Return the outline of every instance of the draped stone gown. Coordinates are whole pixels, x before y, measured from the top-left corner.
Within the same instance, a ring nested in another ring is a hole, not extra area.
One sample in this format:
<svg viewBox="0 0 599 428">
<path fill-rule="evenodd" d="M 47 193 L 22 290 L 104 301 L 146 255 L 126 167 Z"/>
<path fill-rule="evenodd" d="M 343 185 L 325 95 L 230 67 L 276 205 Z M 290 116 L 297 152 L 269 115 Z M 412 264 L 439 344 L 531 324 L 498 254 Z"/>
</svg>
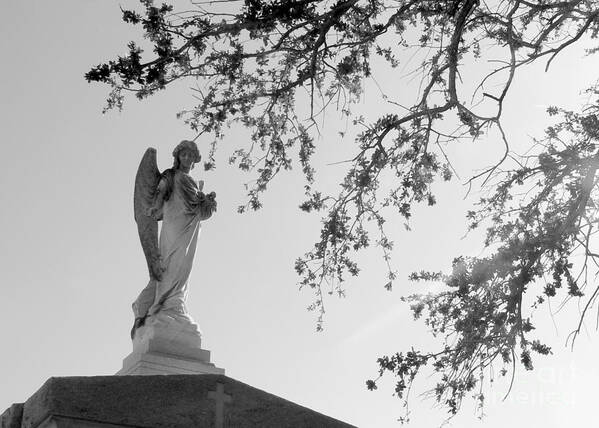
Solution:
<svg viewBox="0 0 599 428">
<path fill-rule="evenodd" d="M 184 172 L 176 170 L 173 177 L 170 195 L 163 205 L 163 217 L 159 240 L 159 248 L 164 271 L 161 282 L 152 278 L 133 304 L 133 310 L 136 318 L 146 318 L 146 325 L 161 321 L 170 323 L 175 322 L 197 327 L 189 315 L 186 306 L 188 290 L 188 284 L 200 230 L 200 221 L 210 217 L 201 212 L 199 204 L 200 189 L 197 182 Z M 168 179 L 162 178 L 158 186 L 169 187 Z"/>
</svg>

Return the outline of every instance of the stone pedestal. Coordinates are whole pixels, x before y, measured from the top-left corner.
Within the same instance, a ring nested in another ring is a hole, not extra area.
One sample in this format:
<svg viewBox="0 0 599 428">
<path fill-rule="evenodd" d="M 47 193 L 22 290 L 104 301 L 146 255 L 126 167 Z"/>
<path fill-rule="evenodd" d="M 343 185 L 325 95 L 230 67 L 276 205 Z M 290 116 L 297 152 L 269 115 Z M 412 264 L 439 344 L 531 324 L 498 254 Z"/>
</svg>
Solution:
<svg viewBox="0 0 599 428">
<path fill-rule="evenodd" d="M 173 322 L 169 323 L 152 323 L 137 330 L 133 342 L 133 352 L 123 360 L 123 367 L 116 375 L 157 375 L 162 374 L 166 375 L 183 374 L 225 374 L 224 369 L 219 368 L 210 362 L 210 351 L 201 348 L 201 336 L 195 325 L 182 325 Z"/>
<path fill-rule="evenodd" d="M 356 428 L 350 425 L 222 375 L 202 375 L 68 377 L 49 379 L 38 391 L 23 404 L 15 404 L 0 415 L 0 427 L 7 428 L 214 428 Z"/>
</svg>

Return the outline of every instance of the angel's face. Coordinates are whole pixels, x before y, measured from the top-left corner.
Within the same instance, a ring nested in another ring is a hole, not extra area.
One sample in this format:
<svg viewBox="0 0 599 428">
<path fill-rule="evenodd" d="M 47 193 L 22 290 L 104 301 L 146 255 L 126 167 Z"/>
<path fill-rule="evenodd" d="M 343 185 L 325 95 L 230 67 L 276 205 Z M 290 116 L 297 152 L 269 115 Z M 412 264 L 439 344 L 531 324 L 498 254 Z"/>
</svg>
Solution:
<svg viewBox="0 0 599 428">
<path fill-rule="evenodd" d="M 184 169 L 188 170 L 192 168 L 194 163 L 194 155 L 192 151 L 187 149 L 184 149 L 180 151 L 178 155 L 180 166 Z"/>
</svg>

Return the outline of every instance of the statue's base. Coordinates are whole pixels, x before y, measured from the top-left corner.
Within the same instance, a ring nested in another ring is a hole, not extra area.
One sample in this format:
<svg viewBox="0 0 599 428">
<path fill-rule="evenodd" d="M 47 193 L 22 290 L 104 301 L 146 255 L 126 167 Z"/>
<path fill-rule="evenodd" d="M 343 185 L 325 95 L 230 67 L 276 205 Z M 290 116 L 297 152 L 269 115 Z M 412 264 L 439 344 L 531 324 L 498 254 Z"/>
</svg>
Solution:
<svg viewBox="0 0 599 428">
<path fill-rule="evenodd" d="M 210 362 L 210 351 L 201 348 L 201 336 L 195 325 L 183 327 L 174 323 L 155 323 L 139 328 L 136 332 L 133 341 L 133 352 L 123 360 L 123 366 L 116 375 L 148 375 L 203 374 L 225 374 L 224 369 L 219 368 Z"/>
<path fill-rule="evenodd" d="M 356 428 L 340 421 L 222 375 L 204 375 L 65 377 L 51 378 L 31 397 L 24 403 L 14 404 L 3 413 L 0 407 L 0 427 L 5 428 L 155 428 L 159 427 L 196 428 L 204 427 L 221 428 L 229 427 L 242 428 Z"/>
</svg>

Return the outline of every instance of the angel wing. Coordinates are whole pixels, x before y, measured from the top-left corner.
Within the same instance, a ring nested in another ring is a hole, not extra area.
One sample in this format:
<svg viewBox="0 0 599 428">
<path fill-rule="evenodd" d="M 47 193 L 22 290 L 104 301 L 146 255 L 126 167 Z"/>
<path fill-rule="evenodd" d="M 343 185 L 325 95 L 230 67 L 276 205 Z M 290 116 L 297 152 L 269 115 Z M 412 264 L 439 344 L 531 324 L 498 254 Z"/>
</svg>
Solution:
<svg viewBox="0 0 599 428">
<path fill-rule="evenodd" d="M 160 173 L 157 166 L 156 155 L 156 149 L 150 147 L 146 151 L 142 158 L 135 178 L 134 197 L 134 217 L 137 224 L 138 232 L 141 244 L 148 266 L 150 277 L 154 279 L 160 280 L 161 275 L 160 262 L 160 257 L 158 243 L 158 221 L 146 214 L 149 207 L 153 206 L 160 177 Z M 158 219 L 161 220 L 161 213 Z"/>
</svg>

